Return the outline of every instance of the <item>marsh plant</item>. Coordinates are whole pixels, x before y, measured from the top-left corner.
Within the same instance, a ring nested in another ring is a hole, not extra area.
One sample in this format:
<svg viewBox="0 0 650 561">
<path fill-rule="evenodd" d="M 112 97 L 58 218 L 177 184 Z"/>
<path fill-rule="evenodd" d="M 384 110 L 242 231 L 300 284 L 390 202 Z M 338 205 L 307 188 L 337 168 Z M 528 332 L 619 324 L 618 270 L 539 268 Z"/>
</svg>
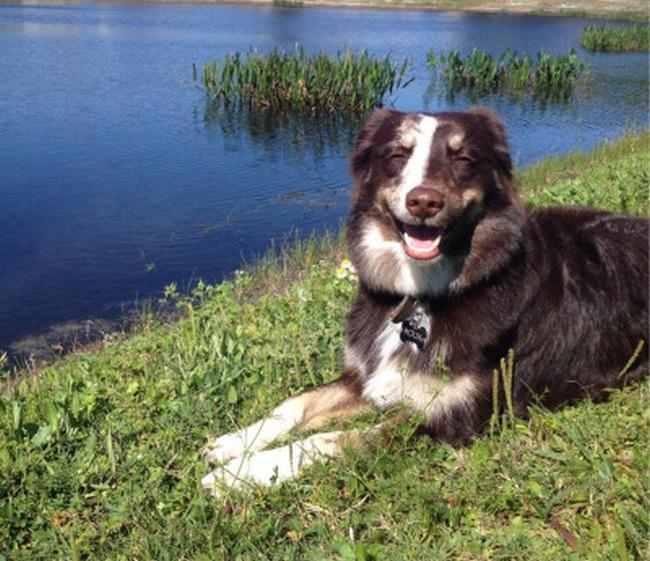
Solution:
<svg viewBox="0 0 650 561">
<path fill-rule="evenodd" d="M 437 55 L 431 50 L 427 55 L 427 62 L 435 77 L 443 82 L 450 97 L 459 92 L 466 92 L 471 99 L 497 93 L 519 97 L 530 96 L 538 100 L 567 101 L 573 94 L 577 84 L 587 76 L 587 65 L 581 61 L 573 49 L 568 53 L 554 56 L 543 50 L 539 51 L 534 59 L 528 54 L 518 55 L 516 51 L 508 50 L 499 57 L 473 48 L 470 54 L 464 57 L 456 50 Z"/>
<path fill-rule="evenodd" d="M 650 48 L 650 25 L 636 24 L 629 26 L 597 26 L 591 25 L 584 28 L 580 38 L 580 44 L 585 50 L 595 52 L 617 52 L 648 51 Z"/>
<path fill-rule="evenodd" d="M 322 53 L 313 56 L 306 54 L 301 47 L 289 53 L 276 48 L 267 53 L 252 51 L 244 56 L 238 52 L 226 56 L 222 62 L 209 62 L 202 65 L 201 82 L 207 94 L 213 102 L 226 106 L 235 104 L 253 109 L 295 110 L 312 113 L 328 113 L 364 114 L 383 103 L 384 97 L 411 83 L 404 78 L 409 65 L 407 58 L 400 64 L 392 62 L 389 57 L 377 58 L 363 50 L 359 55 L 350 51 L 332 56 Z M 197 82 L 197 71 L 195 65 L 194 78 Z"/>
</svg>

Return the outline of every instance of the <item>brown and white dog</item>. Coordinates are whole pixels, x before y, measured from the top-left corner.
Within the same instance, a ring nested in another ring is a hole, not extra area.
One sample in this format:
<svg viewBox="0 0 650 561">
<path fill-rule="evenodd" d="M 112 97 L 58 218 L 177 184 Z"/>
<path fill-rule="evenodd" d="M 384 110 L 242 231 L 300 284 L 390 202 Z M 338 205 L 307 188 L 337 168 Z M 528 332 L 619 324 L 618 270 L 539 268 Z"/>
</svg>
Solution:
<svg viewBox="0 0 650 561">
<path fill-rule="evenodd" d="M 648 371 L 647 343 L 635 354 L 648 337 L 648 220 L 585 208 L 527 209 L 512 182 L 511 161 L 503 127 L 495 115 L 480 109 L 466 113 L 410 114 L 382 109 L 371 116 L 358 136 L 351 163 L 355 182 L 347 232 L 350 257 L 360 279 L 357 299 L 349 313 L 343 374 L 337 381 L 308 390 L 283 402 L 267 418 L 240 430 L 211 440 L 203 453 L 204 460 L 221 465 L 201 481 L 215 495 L 248 481 L 265 485 L 297 475 L 301 468 L 320 458 L 340 455 L 343 443 L 358 444 L 358 433 L 338 431 L 316 434 L 291 445 L 265 450 L 271 443 L 295 428 L 314 428 L 334 418 L 348 416 L 373 406 L 382 409 L 401 402 L 418 411 L 427 419 L 424 428 L 433 438 L 460 446 L 469 442 L 489 421 L 492 410 L 492 373 L 511 348 L 514 352 L 513 408 L 524 417 L 531 402 L 551 407 L 582 397 L 599 398 L 605 390 L 642 378 Z"/>
</svg>

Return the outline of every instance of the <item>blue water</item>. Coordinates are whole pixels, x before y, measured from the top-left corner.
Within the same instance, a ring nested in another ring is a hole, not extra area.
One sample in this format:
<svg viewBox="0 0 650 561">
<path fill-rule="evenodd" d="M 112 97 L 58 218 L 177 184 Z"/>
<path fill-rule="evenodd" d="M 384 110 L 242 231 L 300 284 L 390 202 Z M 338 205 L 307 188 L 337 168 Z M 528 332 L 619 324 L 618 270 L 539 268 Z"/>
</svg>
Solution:
<svg viewBox="0 0 650 561">
<path fill-rule="evenodd" d="M 116 318 L 137 299 L 156 295 L 171 281 L 186 287 L 199 278 L 215 283 L 298 228 L 303 234 L 338 228 L 348 209 L 347 153 L 355 132 L 347 127 L 325 127 L 318 123 L 276 123 L 264 116 L 250 117 L 207 112 L 205 95 L 191 83 L 191 64 L 216 59 L 228 52 L 302 45 L 309 52 L 367 49 L 377 55 L 411 59 L 414 82 L 391 100 L 395 107 L 408 110 L 463 109 L 469 102 L 460 96 L 452 102 L 439 93 L 426 93 L 430 77 L 424 61 L 428 49 L 469 51 L 473 46 L 499 54 L 507 48 L 534 53 L 540 48 L 556 53 L 575 47 L 592 66 L 592 82 L 569 107 L 542 107 L 495 98 L 482 101 L 502 115 L 508 129 L 514 158 L 520 167 L 548 155 L 593 146 L 596 142 L 648 124 L 648 60 L 646 54 L 588 55 L 577 43 L 584 19 L 406 11 L 183 5 L 4 5 L 0 6 L 0 348 L 9 348 L 20 339 L 47 331 L 52 325 L 94 317 Z"/>
</svg>

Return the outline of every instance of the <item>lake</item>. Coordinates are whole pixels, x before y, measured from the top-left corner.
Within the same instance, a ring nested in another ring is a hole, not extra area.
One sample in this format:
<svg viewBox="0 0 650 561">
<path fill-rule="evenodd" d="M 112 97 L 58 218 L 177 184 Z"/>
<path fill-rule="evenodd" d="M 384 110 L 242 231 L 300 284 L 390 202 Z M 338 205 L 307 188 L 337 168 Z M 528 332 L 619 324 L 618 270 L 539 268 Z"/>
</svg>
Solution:
<svg viewBox="0 0 650 561">
<path fill-rule="evenodd" d="M 172 281 L 183 290 L 200 278 L 216 283 L 276 243 L 299 231 L 303 235 L 338 228 L 348 209 L 347 153 L 354 138 L 354 127 L 209 111 L 204 93 L 192 84 L 192 64 L 217 59 L 230 52 L 302 45 L 308 53 L 366 49 L 382 57 L 389 53 L 398 62 L 409 56 L 414 82 L 390 101 L 398 109 L 434 111 L 465 108 L 470 103 L 460 95 L 451 101 L 439 92 L 428 91 L 430 73 L 425 64 L 425 52 L 457 49 L 465 53 L 473 46 L 498 54 L 507 48 L 534 54 L 540 47 L 557 54 L 574 47 L 591 66 L 592 81 L 569 106 L 542 106 L 496 97 L 482 100 L 505 120 L 515 161 L 522 167 L 545 156 L 590 146 L 648 124 L 648 54 L 587 54 L 579 48 L 578 38 L 583 26 L 595 20 L 395 10 L 299 9 L 221 5 L 16 5 L 0 4 L 0 348 L 21 351 L 26 338 L 49 332 L 52 326 L 94 318 L 117 319 L 137 301 L 156 296 Z"/>
</svg>

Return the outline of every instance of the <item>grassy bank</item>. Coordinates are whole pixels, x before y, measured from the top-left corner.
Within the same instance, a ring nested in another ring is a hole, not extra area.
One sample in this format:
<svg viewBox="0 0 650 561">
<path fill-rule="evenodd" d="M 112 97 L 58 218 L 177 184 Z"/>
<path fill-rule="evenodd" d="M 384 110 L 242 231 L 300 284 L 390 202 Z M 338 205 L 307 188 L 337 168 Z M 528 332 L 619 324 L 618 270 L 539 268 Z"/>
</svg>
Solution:
<svg viewBox="0 0 650 561">
<path fill-rule="evenodd" d="M 191 298 L 176 297 L 186 317 L 170 326 L 145 318 L 137 334 L 125 341 L 108 340 L 100 351 L 70 357 L 30 378 L 0 398 L 0 559 L 378 559 L 527 559 L 638 559 L 648 555 L 650 445 L 649 382 L 614 393 L 605 404 L 583 403 L 554 414 L 538 409 L 527 422 L 503 420 L 501 429 L 463 450 L 408 439 L 412 426 L 397 426 L 391 447 L 347 456 L 341 463 L 316 465 L 301 479 L 267 491 L 256 490 L 218 505 L 203 495 L 198 482 L 206 470 L 197 454 L 208 433 L 222 433 L 258 418 L 289 393 L 338 376 L 344 316 L 355 289 L 351 278 L 336 279 L 335 270 L 342 255 L 340 239 L 306 242 L 280 260 L 269 259 L 231 281 L 215 287 L 198 286 Z M 648 191 L 648 132 L 581 154 L 547 160 L 521 173 L 519 179 L 530 202 L 537 203 L 578 201 L 646 214 Z"/>
</svg>

